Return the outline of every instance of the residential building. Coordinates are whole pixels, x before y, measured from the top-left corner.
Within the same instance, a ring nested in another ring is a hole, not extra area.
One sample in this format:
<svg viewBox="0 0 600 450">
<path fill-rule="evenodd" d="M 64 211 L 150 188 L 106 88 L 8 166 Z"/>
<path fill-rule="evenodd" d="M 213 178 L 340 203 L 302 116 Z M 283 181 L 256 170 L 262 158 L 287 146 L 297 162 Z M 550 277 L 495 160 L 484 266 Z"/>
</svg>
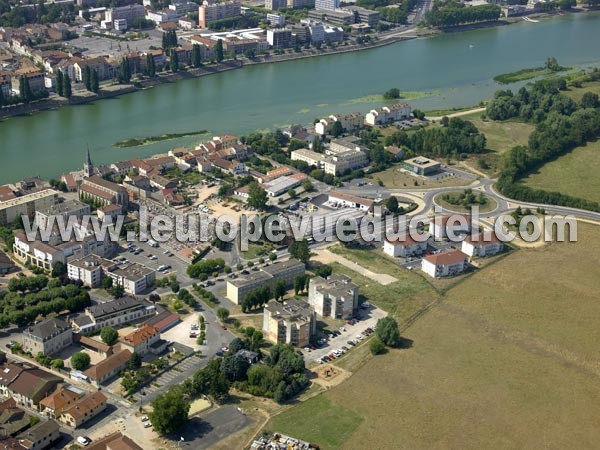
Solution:
<svg viewBox="0 0 600 450">
<path fill-rule="evenodd" d="M 318 276 L 310 279 L 309 288 L 308 302 L 318 315 L 337 319 L 350 320 L 359 308 L 359 287 L 348 276 L 340 274 L 333 274 L 326 279 Z"/>
<path fill-rule="evenodd" d="M 176 21 L 179 15 L 175 10 L 168 8 L 158 11 L 148 11 L 145 17 L 153 22 L 157 25 L 169 22 L 173 22 Z M 198 7 L 194 4 L 194 10 Z M 172 4 L 168 6 L 173 6 Z"/>
<path fill-rule="evenodd" d="M 481 257 L 494 255 L 503 251 L 504 247 L 504 242 L 499 239 L 493 231 L 487 236 L 482 233 L 479 233 L 475 235 L 469 235 L 462 241 L 461 250 L 462 252 L 471 257 Z"/>
<path fill-rule="evenodd" d="M 34 356 L 40 353 L 47 355 L 51 355 L 58 352 L 72 344 L 72 329 L 69 323 L 60 319 L 54 318 L 50 318 L 27 328 L 23 330 L 24 339 L 23 343 L 23 347 L 26 351 L 30 351 Z"/>
<path fill-rule="evenodd" d="M 315 152 L 311 150 L 305 149 L 299 149 L 291 152 L 291 160 L 297 160 L 306 162 L 309 166 L 322 167 L 326 158 L 325 154 Z"/>
<path fill-rule="evenodd" d="M 250 365 L 257 363 L 259 360 L 259 354 L 250 350 L 242 349 L 236 353 L 236 355 L 241 357 L 247 361 Z"/>
<path fill-rule="evenodd" d="M 397 238 L 398 239 L 391 240 L 385 239 L 383 247 L 383 252 L 394 257 L 403 257 L 418 256 L 422 255 L 426 252 L 428 244 L 427 240 L 428 236 L 423 234 L 425 240 L 416 240 L 408 233 Z"/>
<path fill-rule="evenodd" d="M 267 18 L 268 23 L 275 27 L 284 27 L 286 23 L 285 16 L 284 14 L 267 13 L 266 19 Z M 268 8 L 271 9 L 278 9 L 276 8 Z M 265 4 L 267 3 L 266 1 Z"/>
<path fill-rule="evenodd" d="M 79 259 L 72 259 L 67 264 L 67 274 L 70 279 L 75 280 L 80 280 L 86 286 L 93 288 L 101 287 L 102 281 L 108 271 L 116 269 L 119 265 L 113 261 L 91 254 Z"/>
<path fill-rule="evenodd" d="M 145 450 L 138 445 L 130 438 L 126 436 L 119 432 L 114 433 L 94 441 L 91 445 L 87 447 L 87 450 Z"/>
<path fill-rule="evenodd" d="M 340 8 L 340 0 L 315 0 L 315 9 L 318 10 L 336 10 Z"/>
<path fill-rule="evenodd" d="M 334 122 L 340 122 L 343 130 L 352 131 L 357 130 L 363 127 L 365 117 L 362 113 L 356 112 L 357 113 L 343 114 L 335 114 L 321 120 L 315 124 L 315 132 L 318 134 L 323 136 L 331 132 Z"/>
<path fill-rule="evenodd" d="M 88 394 L 78 400 L 71 406 L 64 410 L 60 416 L 59 421 L 73 428 L 77 428 L 81 425 L 93 418 L 106 409 L 107 398 L 101 391 L 97 391 Z"/>
<path fill-rule="evenodd" d="M 58 419 L 64 410 L 75 404 L 76 401 L 81 398 L 84 392 L 71 386 L 66 386 L 60 388 L 40 401 L 39 408 L 41 413 L 52 419 Z"/>
<path fill-rule="evenodd" d="M 118 327 L 131 322 L 139 322 L 156 315 L 156 309 L 155 305 L 148 304 L 130 297 L 121 297 L 123 298 L 112 300 L 87 307 L 83 313 L 70 320 L 73 328 L 77 333 L 86 334 L 92 333 L 98 331 L 107 326 Z"/>
<path fill-rule="evenodd" d="M 16 439 L 23 450 L 41 450 L 49 447 L 61 438 L 60 428 L 57 422 L 53 420 L 46 420 L 36 424 L 27 430 L 19 434 Z"/>
<path fill-rule="evenodd" d="M 443 239 L 448 238 L 448 236 L 452 234 L 457 235 L 459 234 L 470 233 L 472 225 L 470 216 L 455 214 L 449 216 L 438 216 L 431 220 L 429 227 L 429 231 L 432 236 L 437 239 Z"/>
<path fill-rule="evenodd" d="M 240 304 L 247 294 L 256 289 L 267 284 L 272 290 L 276 281 L 283 280 L 288 287 L 292 286 L 296 276 L 304 274 L 305 270 L 305 264 L 295 259 L 291 259 L 286 261 L 278 261 L 246 276 L 227 281 L 227 297 L 235 303 Z"/>
<path fill-rule="evenodd" d="M 92 176 L 88 178 L 84 178 L 79 188 L 79 194 L 81 199 L 89 199 L 97 201 L 104 205 L 111 204 L 117 204 L 127 208 L 128 202 L 128 192 L 124 187 L 98 176 Z"/>
<path fill-rule="evenodd" d="M 202 28 L 207 28 L 210 23 L 219 20 L 241 16 L 241 4 L 239 0 L 232 0 L 219 3 L 214 3 L 204 0 L 203 4 L 199 8 L 199 26 Z"/>
<path fill-rule="evenodd" d="M 394 160 L 401 160 L 404 156 L 406 154 L 406 150 L 402 148 L 400 148 L 396 146 L 385 146 L 384 149 L 387 153 L 389 153 Z"/>
<path fill-rule="evenodd" d="M 35 192 L 25 195 L 8 199 L 4 201 L 0 201 L 0 226 L 5 226 L 12 225 L 16 218 L 19 218 L 24 215 L 33 218 L 37 210 L 42 210 L 48 208 L 56 203 L 59 195 L 58 191 L 51 189 L 46 189 L 41 191 Z"/>
<path fill-rule="evenodd" d="M 145 324 L 136 330 L 120 339 L 121 349 L 129 350 L 133 353 L 137 353 L 142 356 L 151 353 L 157 355 L 161 353 L 166 349 L 167 343 L 166 341 L 161 339 L 160 332 L 155 327 Z"/>
<path fill-rule="evenodd" d="M 346 25 L 351 25 L 355 23 L 355 14 L 349 11 L 337 10 L 330 10 L 316 9 L 314 10 L 310 10 L 308 14 L 308 18 L 317 20 L 341 26 Z"/>
<path fill-rule="evenodd" d="M 295 299 L 289 299 L 282 304 L 272 299 L 264 308 L 263 319 L 263 330 L 267 339 L 275 343 L 284 344 L 288 344 L 298 347 L 303 347 L 309 345 L 311 339 L 316 333 L 316 314 L 313 308 L 306 302 Z"/>
<path fill-rule="evenodd" d="M 404 169 L 410 172 L 420 175 L 424 176 L 432 174 L 440 171 L 441 166 L 440 162 L 420 156 L 411 159 L 405 160 L 403 164 Z"/>
<path fill-rule="evenodd" d="M 124 349 L 112 355 L 95 365 L 87 369 L 83 374 L 87 377 L 89 382 L 94 386 L 99 387 L 107 381 L 119 374 L 123 370 L 126 368 L 132 355 L 131 351 Z"/>
<path fill-rule="evenodd" d="M 12 93 L 16 95 L 20 95 L 20 82 L 21 78 L 25 78 L 29 85 L 31 92 L 35 93 L 46 90 L 45 85 L 45 80 L 44 73 L 36 69 L 23 68 L 25 69 L 18 69 L 12 73 L 15 73 L 11 80 L 12 86 Z"/>
<path fill-rule="evenodd" d="M 362 7 L 356 6 L 347 6 L 342 9 L 352 12 L 355 16 L 355 23 L 362 23 L 367 24 L 371 27 L 375 27 L 378 23 L 380 19 L 379 11 L 375 10 L 367 9 Z M 324 1 L 332 1 L 330 0 L 321 0 Z"/>
<path fill-rule="evenodd" d="M 264 6 L 265 8 L 266 9 L 275 11 L 281 8 L 285 8 L 287 5 L 287 0 L 265 0 Z"/>
<path fill-rule="evenodd" d="M 330 191 L 328 198 L 328 203 L 336 207 L 340 207 L 355 208 L 367 212 L 372 213 L 374 209 L 375 201 L 371 199 L 367 199 L 349 194 L 337 191 Z"/>
<path fill-rule="evenodd" d="M 410 118 L 411 112 L 411 107 L 407 104 L 397 104 L 374 109 L 365 115 L 365 123 L 372 126 L 383 125 Z"/>
<path fill-rule="evenodd" d="M 32 416 L 22 409 L 17 406 L 16 401 L 10 397 L 0 401 L 0 436 L 13 436 L 29 427 Z M 0 449 L 4 450 L 2 446 L 6 440 L 0 440 Z M 14 447 L 17 449 L 22 450 L 22 447 Z M 12 446 L 7 449 L 13 450 Z"/>
<path fill-rule="evenodd" d="M 106 274 L 112 278 L 115 285 L 118 285 L 123 287 L 126 293 L 133 295 L 140 294 L 152 286 L 156 277 L 156 273 L 154 270 L 142 265 L 138 263 L 131 263 L 124 266 L 119 266 L 107 272 Z"/>
<path fill-rule="evenodd" d="M 279 49 L 290 48 L 292 45 L 292 32 L 290 29 L 282 28 L 277 28 L 273 29 L 267 29 L 267 41 L 272 48 Z"/>
<path fill-rule="evenodd" d="M 467 267 L 467 255 L 457 250 L 449 250 L 439 253 L 426 256 L 422 259 L 422 271 L 434 278 L 458 275 L 463 272 Z"/>
</svg>

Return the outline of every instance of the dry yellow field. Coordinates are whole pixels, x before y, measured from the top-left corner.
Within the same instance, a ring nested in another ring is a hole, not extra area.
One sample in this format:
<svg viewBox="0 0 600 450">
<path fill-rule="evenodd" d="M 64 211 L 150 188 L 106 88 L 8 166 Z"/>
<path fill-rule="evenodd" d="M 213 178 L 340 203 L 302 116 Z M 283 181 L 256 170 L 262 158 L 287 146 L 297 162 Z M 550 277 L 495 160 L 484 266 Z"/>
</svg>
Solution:
<svg viewBox="0 0 600 450">
<path fill-rule="evenodd" d="M 516 251 L 449 290 L 441 301 L 403 334 L 414 343 L 410 349 L 398 350 L 373 358 L 345 382 L 316 398 L 293 407 L 276 418 L 268 427 L 311 439 L 323 449 L 542 449 L 596 449 L 600 440 L 600 328 L 600 267 L 597 263 L 600 250 L 600 227 L 580 223 L 578 244 L 554 244 L 541 248 Z M 318 406 L 328 406 L 334 411 L 315 414 Z"/>
</svg>

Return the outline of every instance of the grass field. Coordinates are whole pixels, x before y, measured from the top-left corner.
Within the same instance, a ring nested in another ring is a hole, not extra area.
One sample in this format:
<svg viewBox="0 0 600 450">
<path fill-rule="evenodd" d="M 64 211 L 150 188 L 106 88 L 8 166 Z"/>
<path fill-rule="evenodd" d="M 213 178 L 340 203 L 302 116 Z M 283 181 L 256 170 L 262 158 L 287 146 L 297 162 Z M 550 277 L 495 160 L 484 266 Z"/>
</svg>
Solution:
<svg viewBox="0 0 600 450">
<path fill-rule="evenodd" d="M 537 171 L 521 181 L 528 186 L 549 191 L 555 191 L 593 201 L 600 202 L 600 178 L 598 174 L 600 170 L 600 142 L 596 141 L 575 149 L 551 162 L 547 163 Z"/>
<path fill-rule="evenodd" d="M 562 449 L 566 448 L 595 449 L 600 439 L 598 420 L 600 413 L 600 339 L 598 290 L 600 286 L 600 266 L 596 263 L 600 249 L 600 227 L 579 223 L 579 242 L 518 251 L 477 273 L 447 292 L 442 300 L 403 334 L 414 343 L 410 349 L 393 351 L 373 358 L 345 382 L 316 398 L 293 407 L 270 423 L 268 429 L 294 433 L 298 437 L 310 440 L 325 449 L 504 449 L 527 448 Z M 396 293 L 381 291 L 383 297 L 395 297 Z M 400 298 L 409 298 L 415 294 L 408 292 Z M 422 288 L 417 295 L 429 292 Z"/>
<path fill-rule="evenodd" d="M 499 75 L 494 77 L 494 81 L 495 81 L 501 84 L 508 84 L 531 79 L 538 77 L 554 75 L 556 72 L 547 69 L 543 67 L 533 68 L 524 69 L 509 73 Z"/>
<path fill-rule="evenodd" d="M 463 117 L 474 124 L 480 132 L 484 134 L 487 140 L 487 147 L 488 149 L 501 154 L 515 146 L 520 145 L 527 145 L 529 136 L 534 129 L 534 126 L 530 124 L 516 121 L 505 121 L 501 122 L 489 120 L 483 120 L 480 114 L 476 115 Z"/>
<path fill-rule="evenodd" d="M 575 101 L 580 102 L 583 95 L 587 92 L 593 92 L 600 95 L 600 81 L 593 82 L 585 82 L 581 88 L 570 87 L 568 91 L 564 92 L 564 94 L 570 97 Z"/>
</svg>

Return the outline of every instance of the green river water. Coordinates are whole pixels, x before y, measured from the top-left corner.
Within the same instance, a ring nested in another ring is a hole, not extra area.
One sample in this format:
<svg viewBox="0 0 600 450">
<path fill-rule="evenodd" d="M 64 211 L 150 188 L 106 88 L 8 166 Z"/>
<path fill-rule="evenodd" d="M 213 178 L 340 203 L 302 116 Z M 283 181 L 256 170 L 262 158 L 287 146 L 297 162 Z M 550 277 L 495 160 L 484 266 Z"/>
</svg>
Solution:
<svg viewBox="0 0 600 450">
<path fill-rule="evenodd" d="M 535 23 L 526 22 L 403 42 L 365 51 L 247 67 L 242 69 L 156 87 L 145 91 L 93 103 L 37 113 L 31 116 L 11 118 L 0 122 L 0 183 L 13 182 L 28 176 L 38 175 L 49 178 L 82 166 L 86 145 L 89 144 L 94 162 L 98 164 L 161 152 L 180 145 L 193 144 L 199 137 L 190 137 L 134 148 L 116 148 L 111 145 L 124 139 L 208 129 L 213 136 L 222 133 L 241 134 L 252 131 L 282 127 L 291 123 L 311 123 L 315 118 L 337 112 L 366 111 L 381 104 L 372 97 L 394 86 L 405 92 L 429 93 L 428 96 L 408 101 L 415 107 L 426 109 L 468 106 L 490 97 L 500 86 L 492 80 L 495 75 L 542 65 L 548 56 L 555 56 L 562 65 L 588 67 L 600 63 L 600 13 L 558 15 Z"/>
</svg>

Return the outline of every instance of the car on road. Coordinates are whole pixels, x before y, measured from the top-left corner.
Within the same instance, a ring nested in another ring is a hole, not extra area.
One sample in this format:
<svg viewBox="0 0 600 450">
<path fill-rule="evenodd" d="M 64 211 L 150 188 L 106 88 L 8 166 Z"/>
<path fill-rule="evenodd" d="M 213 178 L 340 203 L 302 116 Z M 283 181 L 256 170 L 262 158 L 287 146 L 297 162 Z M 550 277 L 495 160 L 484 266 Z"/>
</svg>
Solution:
<svg viewBox="0 0 600 450">
<path fill-rule="evenodd" d="M 85 436 L 78 436 L 76 439 L 77 443 L 78 443 L 83 446 L 87 446 L 91 443 L 91 439 Z"/>
<path fill-rule="evenodd" d="M 152 424 L 149 422 L 145 422 L 144 424 L 144 428 L 148 428 L 152 427 Z"/>
<path fill-rule="evenodd" d="M 141 421 L 143 422 L 147 422 L 149 420 L 148 416 L 143 416 L 142 418 L 141 416 Z"/>
</svg>

